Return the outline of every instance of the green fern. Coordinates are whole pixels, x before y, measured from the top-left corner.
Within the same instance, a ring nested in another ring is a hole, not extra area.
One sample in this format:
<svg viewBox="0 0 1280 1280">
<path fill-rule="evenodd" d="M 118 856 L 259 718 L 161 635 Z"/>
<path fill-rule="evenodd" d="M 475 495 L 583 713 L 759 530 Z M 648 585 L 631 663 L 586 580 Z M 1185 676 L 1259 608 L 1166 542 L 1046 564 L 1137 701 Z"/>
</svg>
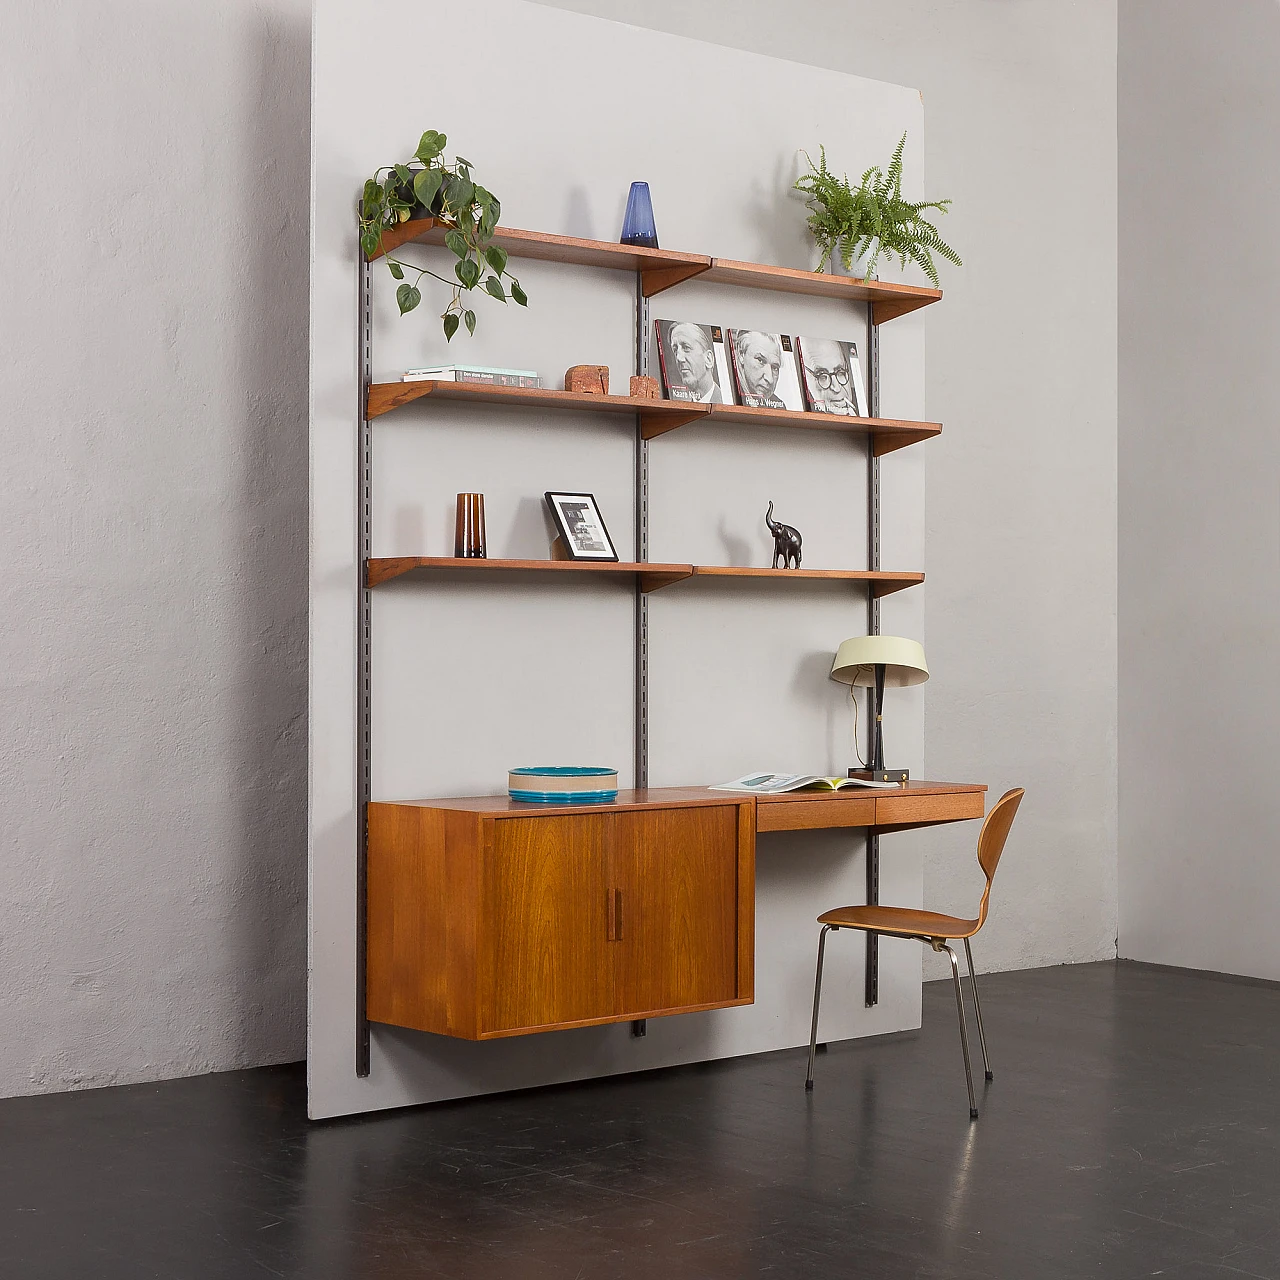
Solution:
<svg viewBox="0 0 1280 1280">
<path fill-rule="evenodd" d="M 795 184 L 795 189 L 807 195 L 808 226 L 822 252 L 817 271 L 823 271 L 837 252 L 848 272 L 854 260 L 867 255 L 867 276 L 871 276 L 881 255 L 896 257 L 903 268 L 909 259 L 919 265 L 935 288 L 940 286 L 933 253 L 958 266 L 963 265 L 959 256 L 942 238 L 938 230 L 924 215 L 927 211 L 947 212 L 951 200 L 911 202 L 902 198 L 901 181 L 906 136 L 904 132 L 886 171 L 875 165 L 865 171 L 856 189 L 845 175 L 838 177 L 827 168 L 824 147 L 820 147 L 819 165 L 815 168 L 809 155 L 804 153 L 809 169 Z"/>
</svg>

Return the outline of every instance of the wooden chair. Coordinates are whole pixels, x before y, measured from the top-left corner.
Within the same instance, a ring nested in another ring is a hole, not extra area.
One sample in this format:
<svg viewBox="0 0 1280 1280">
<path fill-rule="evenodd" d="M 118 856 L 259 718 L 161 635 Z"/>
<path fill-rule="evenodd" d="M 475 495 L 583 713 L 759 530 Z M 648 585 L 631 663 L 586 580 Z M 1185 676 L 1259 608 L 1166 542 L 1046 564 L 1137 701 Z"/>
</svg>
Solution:
<svg viewBox="0 0 1280 1280">
<path fill-rule="evenodd" d="M 987 814 L 978 839 L 977 858 L 986 880 L 977 919 L 965 919 L 932 912 L 889 906 L 848 906 L 829 911 L 817 918 L 822 927 L 819 939 L 806 1090 L 812 1090 L 826 933 L 848 928 L 874 934 L 918 940 L 932 947 L 935 952 L 947 951 L 951 964 L 970 1105 L 970 1119 L 978 1118 L 974 1089 L 958 960 L 948 941 L 963 938 L 986 1078 L 992 1080 L 969 939 L 981 929 L 987 914 L 992 881 L 1024 792 L 1020 787 L 1006 792 Z"/>
</svg>

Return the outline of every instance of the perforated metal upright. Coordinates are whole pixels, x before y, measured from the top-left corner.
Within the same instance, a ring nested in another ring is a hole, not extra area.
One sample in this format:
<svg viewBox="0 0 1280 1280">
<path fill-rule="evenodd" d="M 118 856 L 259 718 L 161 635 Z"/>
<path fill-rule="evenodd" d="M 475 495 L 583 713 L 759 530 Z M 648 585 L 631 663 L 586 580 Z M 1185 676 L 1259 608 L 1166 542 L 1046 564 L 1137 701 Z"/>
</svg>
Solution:
<svg viewBox="0 0 1280 1280">
<path fill-rule="evenodd" d="M 635 587 L 635 645 L 634 664 L 635 677 L 634 734 L 634 787 L 638 789 L 648 787 L 648 597 L 638 578 Z M 635 480 L 635 560 L 646 563 L 649 556 L 648 524 L 649 442 L 643 436 L 641 416 L 637 413 L 636 420 L 634 476 Z M 636 272 L 635 367 L 637 376 L 648 373 L 649 300 L 644 291 L 644 275 Z"/>
<path fill-rule="evenodd" d="M 880 460 L 876 453 L 874 438 L 869 438 L 867 460 L 868 570 L 875 571 L 880 569 Z M 879 329 L 874 316 L 874 304 L 869 302 L 867 308 L 869 338 L 870 396 L 869 410 L 872 417 L 880 417 Z M 866 900 L 868 905 L 879 904 L 880 875 L 878 833 L 873 826 L 867 829 L 865 857 Z M 867 932 L 865 966 L 865 1005 L 870 1008 L 878 1003 L 878 935 Z M 880 601 L 873 587 L 868 586 L 868 635 L 880 634 Z M 875 728 L 875 689 L 868 689 L 868 759 Z"/>
<path fill-rule="evenodd" d="M 370 1070 L 370 1029 L 366 1013 L 368 808 L 371 797 L 371 595 L 366 576 L 366 565 L 371 555 L 372 491 L 372 432 L 367 413 L 367 390 L 372 381 L 372 263 L 361 253 L 358 306 L 359 420 L 357 471 L 358 562 L 357 649 L 357 689 L 356 814 L 358 833 L 356 880 L 356 1024 L 355 1065 L 357 1077 L 368 1077 Z"/>
</svg>

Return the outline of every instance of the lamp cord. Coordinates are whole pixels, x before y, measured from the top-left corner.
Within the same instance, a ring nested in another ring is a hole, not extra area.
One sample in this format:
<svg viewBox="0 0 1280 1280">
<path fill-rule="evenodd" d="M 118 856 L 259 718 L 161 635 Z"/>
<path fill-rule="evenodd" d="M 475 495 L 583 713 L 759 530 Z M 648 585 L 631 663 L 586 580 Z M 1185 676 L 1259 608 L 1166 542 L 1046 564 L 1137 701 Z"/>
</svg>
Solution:
<svg viewBox="0 0 1280 1280">
<path fill-rule="evenodd" d="M 865 769 L 869 767 L 863 759 L 858 748 L 857 734 L 858 726 L 858 702 L 856 694 L 856 686 L 851 684 L 849 688 L 851 701 L 853 710 L 852 743 L 853 752 L 858 761 L 861 768 Z"/>
</svg>

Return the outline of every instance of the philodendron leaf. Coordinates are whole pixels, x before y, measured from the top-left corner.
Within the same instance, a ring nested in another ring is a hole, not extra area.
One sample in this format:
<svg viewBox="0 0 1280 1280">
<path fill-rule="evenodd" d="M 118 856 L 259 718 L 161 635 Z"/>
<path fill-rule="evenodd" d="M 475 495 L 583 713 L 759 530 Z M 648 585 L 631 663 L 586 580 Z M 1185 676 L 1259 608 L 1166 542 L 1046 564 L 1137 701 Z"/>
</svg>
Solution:
<svg viewBox="0 0 1280 1280">
<path fill-rule="evenodd" d="M 394 166 L 394 172 L 403 184 L 408 184 L 413 180 L 412 174 L 407 165 L 399 163 Z"/>
<path fill-rule="evenodd" d="M 459 316 L 453 313 L 449 313 L 443 316 L 443 329 L 447 341 L 451 341 L 459 326 Z"/>
<path fill-rule="evenodd" d="M 505 271 L 507 263 L 507 252 L 499 246 L 491 245 L 485 249 L 485 257 L 489 265 L 496 274 L 500 276 Z"/>
<path fill-rule="evenodd" d="M 402 315 L 414 309 L 421 302 L 421 293 L 417 288 L 407 283 L 403 283 L 398 286 L 396 293 L 397 302 Z"/>
<path fill-rule="evenodd" d="M 430 168 L 419 172 L 413 179 L 414 193 L 419 202 L 425 207 L 429 208 L 439 192 L 443 176 L 439 169 Z"/>
<path fill-rule="evenodd" d="M 460 231 L 451 228 L 445 235 L 445 244 L 460 260 L 466 258 L 470 252 L 470 248 L 465 238 Z"/>
<path fill-rule="evenodd" d="M 519 306 L 527 306 L 527 296 L 521 287 L 518 281 L 512 278 L 510 286 L 510 293 L 512 298 Z"/>
<path fill-rule="evenodd" d="M 434 130 L 428 130 L 422 134 L 415 156 L 427 164 L 444 150 L 447 140 L 446 135 L 441 134 Z"/>
<path fill-rule="evenodd" d="M 388 266 L 392 276 L 397 280 L 404 280 L 404 274 L 402 269 L 398 262 L 388 259 Z"/>
<path fill-rule="evenodd" d="M 366 257 L 371 257 L 377 252 L 380 241 L 380 235 L 378 231 L 370 230 L 362 233 L 360 242 L 362 250 Z"/>
<path fill-rule="evenodd" d="M 506 301 L 506 295 L 502 285 L 497 276 L 491 275 L 485 280 L 485 288 L 489 294 L 499 300 Z"/>
<path fill-rule="evenodd" d="M 455 273 L 464 287 L 469 290 L 475 287 L 481 271 L 475 261 L 468 258 L 461 261 L 455 265 Z"/>
<path fill-rule="evenodd" d="M 460 214 L 471 204 L 474 196 L 474 185 L 469 178 L 461 174 L 450 174 L 445 179 L 445 194 L 446 202 L 453 211 Z"/>
<path fill-rule="evenodd" d="M 480 201 L 482 213 L 479 222 L 479 229 L 481 237 L 486 240 L 491 237 L 499 221 L 501 206 L 498 199 L 490 193 L 484 192 Z"/>
<path fill-rule="evenodd" d="M 474 335 L 476 324 L 476 316 L 473 310 L 465 310 L 463 318 L 470 335 Z"/>
</svg>

